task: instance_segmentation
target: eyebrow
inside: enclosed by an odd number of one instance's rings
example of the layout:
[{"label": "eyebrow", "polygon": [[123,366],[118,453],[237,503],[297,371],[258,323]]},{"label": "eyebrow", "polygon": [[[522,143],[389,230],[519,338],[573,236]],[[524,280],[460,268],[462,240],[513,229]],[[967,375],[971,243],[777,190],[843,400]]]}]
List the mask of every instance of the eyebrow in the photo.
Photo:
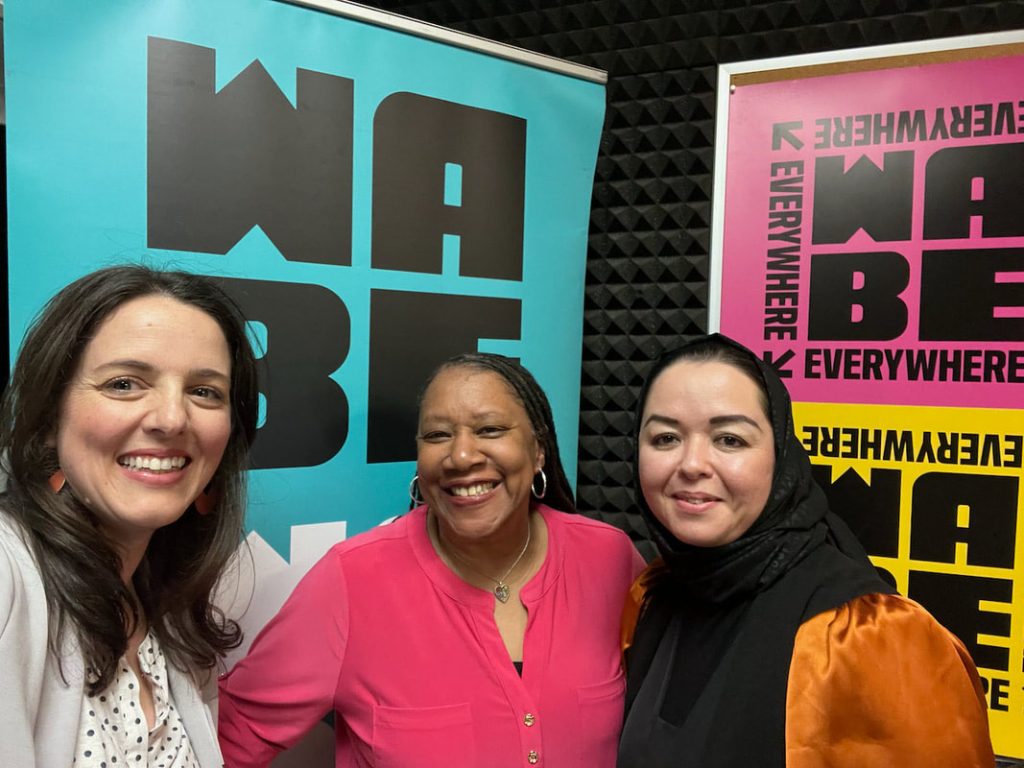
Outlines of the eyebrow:
[{"label": "eyebrow", "polygon": [[656,414],[651,414],[644,422],[641,429],[645,428],[653,422],[663,424],[672,427],[678,427],[679,423],[678,420]]},{"label": "eyebrow", "polygon": [[[515,418],[511,415],[497,410],[482,410],[473,412],[468,414],[468,418],[473,421],[480,421],[484,422],[489,421],[512,422]],[[446,421],[450,420],[448,414],[444,413],[432,413],[428,411],[424,411],[421,419],[425,421],[431,419],[441,421]]]},{"label": "eyebrow", "polygon": [[[97,372],[112,369],[128,369],[137,371],[141,373],[153,373],[156,369],[155,365],[135,359],[119,359],[100,364],[96,368]],[[189,370],[189,377],[206,380],[215,379],[230,381],[230,377],[222,371],[210,368],[202,368]]]},{"label": "eyebrow", "polygon": [[[713,426],[718,426],[736,423],[746,423],[753,427],[759,431],[763,431],[760,425],[754,420],[749,417],[742,414],[727,414],[713,417],[708,422]],[[642,428],[646,428],[650,423],[654,422],[668,426],[677,428],[681,425],[678,420],[670,417],[657,414],[651,414],[644,423]]]},{"label": "eyebrow", "polygon": [[745,423],[762,432],[761,427],[754,419],[742,414],[730,414],[713,417],[708,421],[711,425],[716,426],[734,423]]}]

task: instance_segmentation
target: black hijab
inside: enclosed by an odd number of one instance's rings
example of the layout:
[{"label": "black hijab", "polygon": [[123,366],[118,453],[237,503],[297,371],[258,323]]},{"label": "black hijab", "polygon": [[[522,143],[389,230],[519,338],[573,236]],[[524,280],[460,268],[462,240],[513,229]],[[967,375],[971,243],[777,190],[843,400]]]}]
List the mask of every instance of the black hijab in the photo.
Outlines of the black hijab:
[{"label": "black hijab", "polygon": [[755,523],[735,542],[716,547],[699,547],[682,543],[653,516],[639,485],[638,434],[634,454],[634,482],[637,500],[665,564],[653,570],[632,645],[627,652],[627,717],[620,748],[619,768],[670,766],[707,768],[755,765],[764,768],[784,767],[786,689],[795,636],[801,622],[863,594],[892,592],[892,588],[882,581],[849,528],[829,511],[823,490],[812,480],[810,461],[795,433],[789,394],[774,370],[743,346],[717,333],[697,339],[657,360],[641,390],[636,419],[637,434],[651,385],[666,368],[682,360],[727,362],[755,380],[766,396],[775,449],[775,465],[768,502]]}]

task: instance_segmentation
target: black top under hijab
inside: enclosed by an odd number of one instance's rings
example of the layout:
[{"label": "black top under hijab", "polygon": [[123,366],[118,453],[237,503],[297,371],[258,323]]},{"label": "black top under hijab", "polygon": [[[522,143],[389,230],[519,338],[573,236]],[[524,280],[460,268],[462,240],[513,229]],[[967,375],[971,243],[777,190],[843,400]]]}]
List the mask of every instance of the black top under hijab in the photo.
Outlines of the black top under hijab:
[{"label": "black top under hijab", "polygon": [[742,766],[781,768],[785,765],[785,714],[787,681],[796,631],[805,620],[866,594],[893,592],[877,574],[863,549],[846,525],[829,511],[823,491],[812,479],[810,462],[794,431],[789,394],[774,370],[741,345],[715,333],[689,343],[661,358],[650,372],[642,390],[636,418],[637,433],[651,384],[663,370],[679,360],[712,361],[716,356],[700,354],[705,347],[737,351],[755,363],[767,394],[775,451],[775,466],[769,499],[759,518],[737,541],[718,547],[697,547],[681,543],[650,513],[638,481],[639,437],[634,452],[634,483],[638,501],[666,566],[650,582],[631,646],[627,651],[627,714],[619,750],[618,768],[738,768]]}]

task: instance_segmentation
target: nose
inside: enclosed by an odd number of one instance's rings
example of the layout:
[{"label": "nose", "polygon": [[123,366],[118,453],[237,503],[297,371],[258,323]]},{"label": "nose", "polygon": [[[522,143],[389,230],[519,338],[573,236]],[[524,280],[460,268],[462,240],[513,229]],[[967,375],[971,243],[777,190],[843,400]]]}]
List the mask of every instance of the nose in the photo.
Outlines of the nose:
[{"label": "nose", "polygon": [[470,469],[482,460],[482,455],[479,451],[475,435],[469,432],[461,431],[456,433],[453,437],[448,458],[452,467],[458,470]]},{"label": "nose", "polygon": [[148,431],[166,434],[178,434],[184,430],[188,422],[188,412],[184,397],[180,392],[162,391],[155,388],[150,394],[150,406],[144,421],[144,428]]},{"label": "nose", "polygon": [[678,472],[686,478],[696,478],[708,476],[712,473],[710,462],[709,446],[705,441],[694,439],[689,439],[682,445],[679,459]]}]

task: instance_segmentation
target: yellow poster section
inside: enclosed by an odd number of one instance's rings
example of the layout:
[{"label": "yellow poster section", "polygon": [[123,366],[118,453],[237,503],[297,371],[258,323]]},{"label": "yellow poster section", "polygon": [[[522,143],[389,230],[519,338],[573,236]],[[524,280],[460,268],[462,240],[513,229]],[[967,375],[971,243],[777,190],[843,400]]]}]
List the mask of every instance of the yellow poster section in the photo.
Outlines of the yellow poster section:
[{"label": "yellow poster section", "polygon": [[[881,535],[874,547],[888,552],[880,557],[867,546],[875,564],[892,574],[900,592],[922,602],[948,625],[958,622],[961,638],[972,651],[987,689],[993,744],[997,755],[1024,759],[1024,489],[1021,452],[1024,439],[1024,410],[970,409],[806,403],[795,403],[794,410],[797,433],[815,465],[831,467],[831,493],[856,493],[856,502],[847,511],[863,526],[877,513]],[[845,475],[851,469],[860,479]],[[983,599],[997,594],[1000,600]]]}]

